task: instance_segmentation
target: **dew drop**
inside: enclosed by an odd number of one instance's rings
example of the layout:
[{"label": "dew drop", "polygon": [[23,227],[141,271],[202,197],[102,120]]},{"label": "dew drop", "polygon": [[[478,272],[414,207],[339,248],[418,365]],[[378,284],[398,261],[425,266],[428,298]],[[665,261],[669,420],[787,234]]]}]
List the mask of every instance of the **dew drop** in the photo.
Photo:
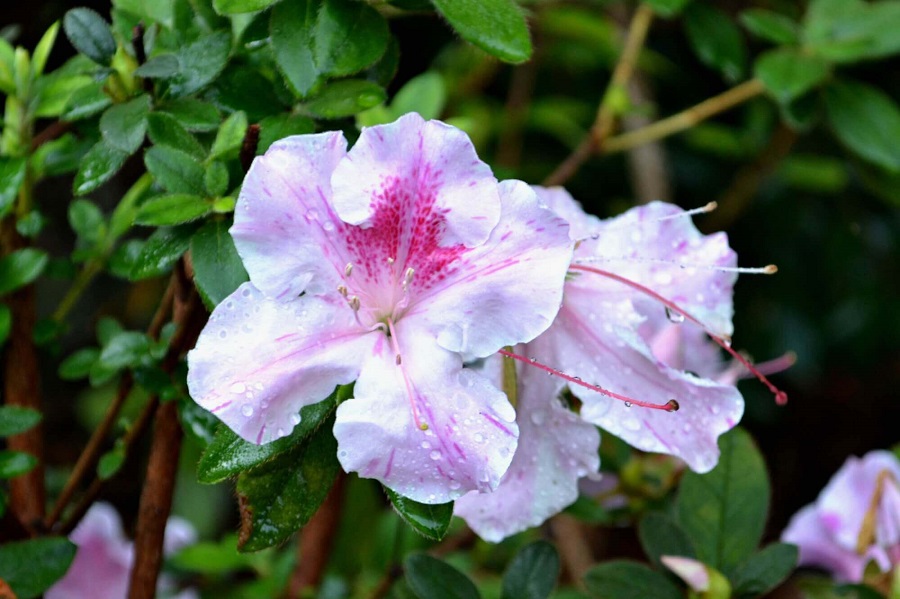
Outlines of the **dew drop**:
[{"label": "dew drop", "polygon": [[546,412],[543,410],[533,410],[530,415],[531,420],[534,424],[539,426],[544,424],[546,421]]},{"label": "dew drop", "polygon": [[442,456],[440,451],[436,450],[432,450],[429,455],[431,459],[436,461],[441,459]]},{"label": "dew drop", "polygon": [[331,232],[335,230],[335,225],[330,221],[326,221],[322,224],[322,228],[327,232]]},{"label": "dew drop", "polygon": [[223,329],[219,333],[219,337],[224,339],[225,338],[227,337],[227,331]]},{"label": "dew drop", "polygon": [[310,220],[317,220],[318,218],[318,214],[316,210],[311,208],[306,213],[306,217]]},{"label": "dew drop", "polygon": [[296,414],[291,414],[290,419],[293,425],[297,425],[301,422],[301,418],[300,415],[295,413]]},{"label": "dew drop", "polygon": [[630,408],[632,407],[632,403],[629,401],[625,401],[624,404],[626,408]]},{"label": "dew drop", "polygon": [[685,318],[683,314],[674,310],[669,307],[665,307],[665,312],[667,319],[671,322],[677,324],[684,322]]},{"label": "dew drop", "polygon": [[239,394],[246,392],[246,385],[241,382],[235,382],[228,388],[232,393]]},{"label": "dew drop", "polygon": [[480,433],[475,433],[474,438],[474,440],[478,443],[484,443],[485,439],[484,435],[483,434],[479,432]]},{"label": "dew drop", "polygon": [[424,449],[430,449],[431,447],[431,446],[430,442],[426,441],[424,441],[421,443],[421,447]]},{"label": "dew drop", "polygon": [[244,404],[241,409],[241,413],[246,417],[250,417],[252,416],[254,411],[252,407],[248,404]]},{"label": "dew drop", "polygon": [[454,490],[458,490],[461,486],[461,485],[458,481],[454,480],[452,480],[449,484],[450,489]]}]

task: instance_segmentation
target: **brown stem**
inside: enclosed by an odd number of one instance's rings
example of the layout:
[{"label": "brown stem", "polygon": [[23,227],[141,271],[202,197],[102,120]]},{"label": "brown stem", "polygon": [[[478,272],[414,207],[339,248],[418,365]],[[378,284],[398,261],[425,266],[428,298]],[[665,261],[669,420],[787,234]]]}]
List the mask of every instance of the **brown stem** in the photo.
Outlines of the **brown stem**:
[{"label": "brown stem", "polygon": [[627,95],[627,84],[631,77],[654,16],[653,10],[647,4],[641,4],[635,12],[628,29],[622,51],[600,104],[593,124],[587,135],[570,155],[544,181],[545,186],[561,185],[570,179],[587,159],[597,151],[611,133],[615,124],[619,99]]},{"label": "brown stem", "polygon": [[42,145],[58,138],[71,129],[71,124],[64,121],[55,121],[34,136],[30,146],[32,153]]},{"label": "brown stem", "polygon": [[[645,204],[655,200],[671,202],[671,190],[666,153],[662,142],[656,141],[633,148],[627,153],[630,180],[636,203]],[[651,91],[645,78],[639,73],[628,84],[629,96],[633,104],[637,106],[652,103]],[[635,113],[624,116],[622,120],[623,131],[632,131],[648,126],[651,122],[651,118],[645,114]]]},{"label": "brown stem", "polygon": [[297,564],[289,581],[288,594],[289,599],[299,599],[310,591],[315,591],[321,583],[328,563],[340,518],[344,494],[346,476],[341,472],[325,500],[311,519],[300,531],[297,550]]},{"label": "brown stem", "polygon": [[[6,301],[12,315],[12,324],[3,359],[3,397],[7,405],[25,407],[40,411],[41,407],[40,390],[40,377],[37,354],[32,335],[36,319],[34,285],[28,285],[8,295]],[[33,533],[41,527],[45,505],[44,464],[43,455],[43,428],[40,424],[27,431],[8,438],[8,449],[25,452],[37,458],[39,464],[29,472],[10,480],[10,508],[19,520]],[[27,246],[27,241],[15,230],[15,218],[10,217],[3,221],[0,231],[4,256]]]},{"label": "brown stem", "polygon": [[562,562],[571,579],[579,588],[583,588],[583,576],[592,565],[593,559],[591,548],[586,538],[580,522],[571,516],[563,513],[553,517],[550,521],[550,527],[561,557]]},{"label": "brown stem", "polygon": [[[86,477],[92,473],[99,459],[106,440],[123,406],[133,387],[134,380],[130,373],[126,373],[120,381],[116,396],[108,408],[104,418],[95,430],[78,459],[71,474],[45,523],[46,529],[51,529],[56,524],[78,488]],[[170,281],[166,291],[148,327],[147,332],[154,339],[158,338],[159,334],[169,315],[174,293],[174,283]]]},{"label": "brown stem", "polygon": [[251,165],[255,157],[259,142],[260,128],[260,124],[250,124],[247,130],[242,145],[239,156],[241,164],[245,172],[249,171]]},{"label": "brown stem", "polygon": [[513,69],[509,92],[505,108],[506,125],[499,139],[496,163],[500,166],[512,169],[519,167],[523,136],[522,128],[528,113],[528,109],[535,86],[538,61],[536,55],[529,62]]}]

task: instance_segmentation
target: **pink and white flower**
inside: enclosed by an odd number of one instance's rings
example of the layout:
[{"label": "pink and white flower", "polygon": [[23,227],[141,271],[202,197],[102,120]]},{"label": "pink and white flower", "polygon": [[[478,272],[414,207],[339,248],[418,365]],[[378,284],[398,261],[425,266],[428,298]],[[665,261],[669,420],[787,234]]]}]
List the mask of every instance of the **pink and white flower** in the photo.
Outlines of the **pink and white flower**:
[{"label": "pink and white flower", "polygon": [[503,393],[479,373],[463,367],[463,361],[491,355],[504,346],[530,341],[550,326],[558,310],[572,247],[566,222],[541,206],[529,186],[517,181],[498,183],[461,130],[410,113],[392,124],[364,129],[351,151],[340,132],[291,137],[274,144],[250,169],[239,198],[231,234],[251,278],[216,308],[190,356],[188,382],[192,397],[246,440],[260,445],[288,434],[299,421],[300,408],[324,400],[336,386],[356,381],[353,398],[338,406],[334,433],[339,445],[338,457],[345,470],[378,480],[403,495],[425,503],[447,502],[472,489],[494,489],[511,461],[518,435],[514,411]]},{"label": "pink and white flower", "polygon": [[[66,575],[45,592],[46,599],[122,599],[127,596],[134,559],[133,543],[125,537],[119,515],[111,505],[104,503],[96,503],[88,511],[82,520],[69,537],[78,547],[75,557]],[[164,555],[170,555],[196,542],[196,533],[189,522],[173,516],[167,523],[164,540]],[[158,587],[159,596],[175,599],[194,599],[199,596],[191,589],[173,593],[174,581],[166,575],[160,575]]]},{"label": "pink and white flower", "polygon": [[782,535],[782,541],[799,546],[799,564],[820,567],[832,572],[839,581],[858,582],[862,580],[868,563],[873,561],[881,572],[900,566],[900,460],[889,451],[871,451],[862,458],[850,457],[826,485],[815,502],[801,509],[792,519]]}]

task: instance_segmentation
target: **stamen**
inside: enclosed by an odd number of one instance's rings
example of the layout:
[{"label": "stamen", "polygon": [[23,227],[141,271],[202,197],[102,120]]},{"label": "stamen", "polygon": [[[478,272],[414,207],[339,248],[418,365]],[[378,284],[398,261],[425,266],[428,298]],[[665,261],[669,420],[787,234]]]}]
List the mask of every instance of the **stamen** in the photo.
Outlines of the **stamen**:
[{"label": "stamen", "polygon": [[621,261],[635,263],[664,264],[686,269],[690,268],[704,270],[711,270],[723,272],[731,272],[743,274],[763,274],[770,275],[778,272],[778,267],[773,264],[762,267],[734,267],[706,264],[697,264],[683,263],[664,259],[646,258],[630,256],[590,256],[592,257],[574,258],[573,264],[589,264],[613,262]]},{"label": "stamen", "polygon": [[348,290],[346,286],[344,285],[339,285],[337,288],[338,292],[345,298],[347,298],[348,294]]},{"label": "stamen", "polygon": [[[792,367],[797,362],[797,354],[793,351],[789,351],[777,358],[755,364],[756,370],[768,376],[782,372]],[[740,378],[748,378],[752,376],[744,370],[742,365]]]},{"label": "stamen", "polygon": [[353,264],[348,262],[345,268],[344,272],[346,277],[350,277],[352,273],[353,268]]},{"label": "stamen", "polygon": [[571,376],[555,368],[543,364],[539,362],[534,357],[530,359],[505,349],[500,349],[498,353],[505,356],[535,367],[548,373],[553,376],[557,376],[573,384],[583,387],[611,398],[619,400],[624,402],[626,407],[631,407],[632,405],[671,412],[677,411],[680,407],[677,401],[673,400],[669,400],[666,404],[657,404],[634,399],[585,382],[577,377]]},{"label": "stamen", "polygon": [[386,260],[389,265],[393,265],[395,261],[396,260],[392,257],[387,257],[387,259]]},{"label": "stamen", "polygon": [[396,355],[395,360],[396,365],[400,367],[410,403],[413,419],[416,425],[420,430],[425,431],[429,429],[429,425],[420,419],[418,409],[413,395],[412,386],[407,373],[405,369],[402,365],[402,361],[398,339],[396,333],[392,319],[388,318],[386,321],[392,345]]},{"label": "stamen", "polygon": [[361,306],[360,298],[355,295],[349,298],[348,302],[351,308],[354,312],[358,312]]},{"label": "stamen", "polygon": [[635,289],[662,303],[667,309],[679,313],[692,322],[703,329],[709,337],[729,353],[733,358],[739,362],[772,392],[778,405],[783,405],[787,403],[788,397],[786,393],[778,388],[768,380],[769,379],[743,356],[732,348],[730,337],[714,333],[698,319],[671,301],[652,290],[636,282],[616,274],[599,269],[582,265],[573,264],[569,267],[574,270],[589,272],[615,280]]}]

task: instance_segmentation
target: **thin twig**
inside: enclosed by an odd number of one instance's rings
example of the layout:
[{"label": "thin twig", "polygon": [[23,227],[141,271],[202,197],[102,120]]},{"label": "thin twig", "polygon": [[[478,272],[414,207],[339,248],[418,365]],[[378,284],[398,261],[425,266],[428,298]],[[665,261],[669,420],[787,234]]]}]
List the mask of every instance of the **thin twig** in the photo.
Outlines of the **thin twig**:
[{"label": "thin twig", "polygon": [[340,473],[327,497],[315,514],[299,533],[297,552],[297,563],[289,582],[288,599],[299,599],[311,591],[315,591],[321,583],[330,557],[341,514],[341,508],[343,503],[346,474]]},{"label": "thin twig", "polygon": [[551,518],[549,525],[561,556],[561,560],[574,584],[583,589],[583,576],[593,564],[593,558],[590,546],[585,536],[581,523],[570,515],[562,513]]},{"label": "thin twig", "polygon": [[502,132],[498,141],[496,164],[503,167],[511,169],[518,168],[520,161],[522,145],[522,127],[527,116],[532,94],[534,92],[539,56],[534,56],[530,61],[513,69],[508,96],[504,112],[506,125]]},{"label": "thin twig", "polygon": [[631,77],[654,16],[653,10],[646,4],[640,4],[630,22],[622,51],[600,104],[593,124],[587,135],[571,154],[545,179],[544,186],[562,185],[574,175],[584,162],[605,145],[605,141],[612,132],[616,119],[619,100],[623,97],[627,97],[627,84]]},{"label": "thin twig", "polygon": [[640,129],[615,136],[607,139],[600,149],[601,154],[610,154],[619,152],[675,134],[691,127],[715,115],[730,109],[757,96],[761,95],[765,90],[763,85],[758,79],[752,79],[683,111]]},{"label": "thin twig", "polygon": [[246,132],[242,144],[239,157],[242,167],[245,172],[249,171],[251,165],[256,155],[259,141],[260,131],[260,124],[250,124]]}]

